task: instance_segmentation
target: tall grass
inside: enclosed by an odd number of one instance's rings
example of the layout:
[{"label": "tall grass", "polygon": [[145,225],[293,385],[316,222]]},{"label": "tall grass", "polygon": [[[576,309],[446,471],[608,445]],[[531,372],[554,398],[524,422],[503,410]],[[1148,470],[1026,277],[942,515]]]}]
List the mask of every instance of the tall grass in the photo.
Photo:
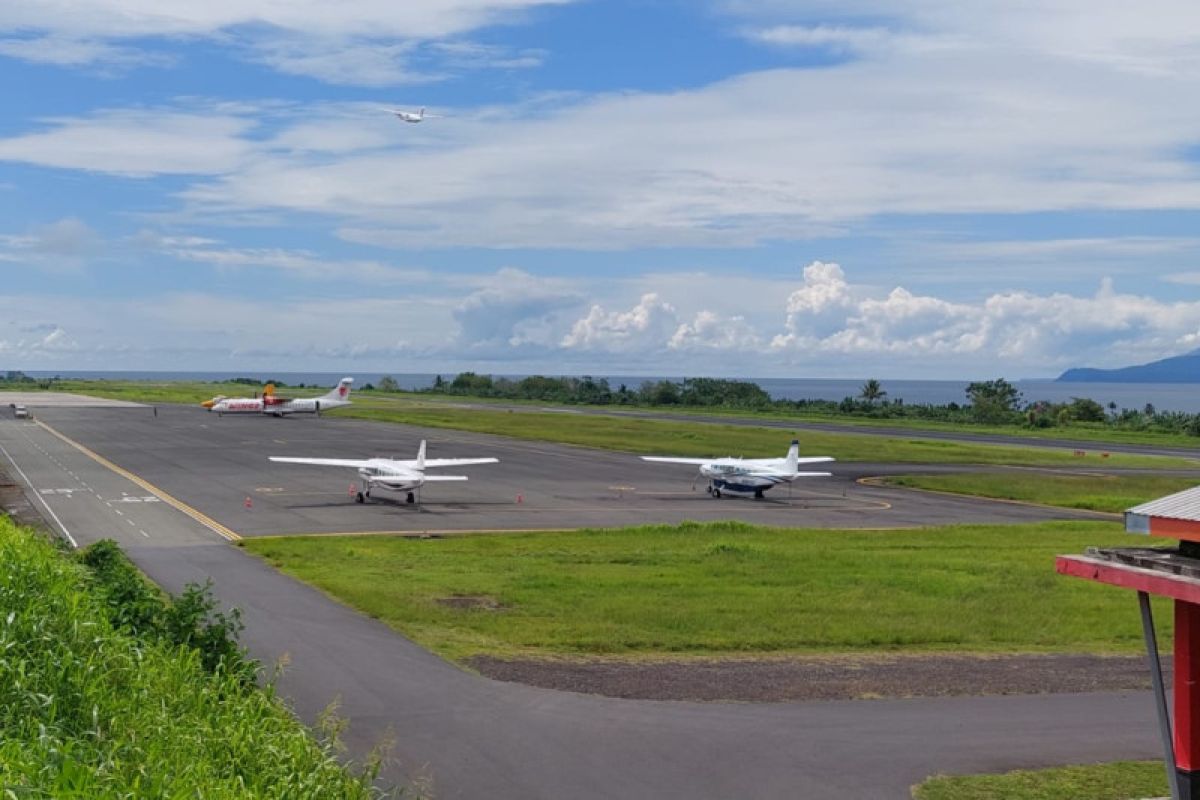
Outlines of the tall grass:
[{"label": "tall grass", "polygon": [[351,774],[336,760],[337,746],[329,732],[315,736],[291,716],[270,690],[248,689],[235,673],[206,671],[196,648],[142,640],[114,626],[83,568],[28,531],[0,517],[0,785],[8,798],[152,797],[161,798],[373,798],[381,795],[372,785],[379,765],[374,761],[359,774]]}]

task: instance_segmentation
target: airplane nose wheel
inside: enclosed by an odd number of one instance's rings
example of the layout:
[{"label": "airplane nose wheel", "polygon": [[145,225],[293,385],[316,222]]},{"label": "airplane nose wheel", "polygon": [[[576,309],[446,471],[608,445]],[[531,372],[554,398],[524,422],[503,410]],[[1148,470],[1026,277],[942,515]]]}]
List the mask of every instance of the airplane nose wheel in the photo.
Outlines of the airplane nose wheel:
[{"label": "airplane nose wheel", "polygon": [[714,499],[719,499],[721,496],[721,490],[713,486],[711,494]]}]

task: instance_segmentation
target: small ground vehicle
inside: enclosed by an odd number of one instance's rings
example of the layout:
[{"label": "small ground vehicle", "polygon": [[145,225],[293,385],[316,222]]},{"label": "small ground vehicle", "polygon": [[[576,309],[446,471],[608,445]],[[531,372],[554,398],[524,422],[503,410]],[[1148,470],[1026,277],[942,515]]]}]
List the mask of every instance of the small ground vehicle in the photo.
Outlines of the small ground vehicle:
[{"label": "small ground vehicle", "polygon": [[27,408],[23,405],[14,405],[14,417],[18,419],[28,419],[30,415]]}]

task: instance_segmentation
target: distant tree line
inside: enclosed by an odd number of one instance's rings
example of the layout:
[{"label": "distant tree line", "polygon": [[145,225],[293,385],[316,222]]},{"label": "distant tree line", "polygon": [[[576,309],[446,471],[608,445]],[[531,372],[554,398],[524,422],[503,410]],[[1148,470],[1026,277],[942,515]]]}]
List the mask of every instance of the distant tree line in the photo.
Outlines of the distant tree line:
[{"label": "distant tree line", "polygon": [[[622,383],[614,389],[606,378],[532,376],[517,380],[465,372],[448,381],[438,375],[432,387],[424,391],[441,394],[520,400],[531,400],[569,404],[720,407],[754,410],[769,410],[774,404],[768,393],[752,382],[709,378],[691,378],[676,382],[665,380],[644,382],[634,389]],[[380,380],[380,389],[388,378]]]},{"label": "distant tree line", "polygon": [[[839,417],[855,417],[875,419],[903,419],[1045,428],[1082,424],[1140,431],[1152,431],[1200,436],[1200,414],[1160,412],[1148,403],[1142,410],[1118,409],[1114,402],[1104,406],[1089,398],[1072,398],[1069,402],[1025,401],[1017,387],[1003,378],[969,383],[965,391],[964,403],[914,404],[891,398],[879,380],[870,378],[862,385],[859,395],[838,401],[810,399],[776,400],[754,382],[711,378],[646,381],[633,388],[621,383],[614,389],[606,378],[531,376],[517,380],[465,371],[448,380],[438,375],[431,387],[415,391],[448,395],[570,404],[714,408]],[[387,375],[378,382],[380,391],[401,391],[395,380]]]},{"label": "distant tree line", "polygon": [[0,384],[14,384],[22,386],[35,386],[41,389],[51,389],[55,383],[62,380],[58,375],[51,378],[36,378],[27,375],[21,371],[14,371],[10,370],[5,372],[0,379]]}]

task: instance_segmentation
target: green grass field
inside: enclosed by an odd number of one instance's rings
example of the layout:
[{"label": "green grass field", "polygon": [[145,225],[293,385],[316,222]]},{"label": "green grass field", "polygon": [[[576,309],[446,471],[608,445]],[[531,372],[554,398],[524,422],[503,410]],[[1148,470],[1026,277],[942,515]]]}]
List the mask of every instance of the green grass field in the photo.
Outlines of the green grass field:
[{"label": "green grass field", "polygon": [[[669,421],[562,413],[524,413],[431,406],[405,406],[392,409],[376,408],[364,404],[339,411],[346,416],[430,427],[473,431],[530,440],[546,441],[638,453],[656,453],[689,456],[783,457],[791,434],[777,429],[695,422]],[[1034,466],[1193,467],[1198,462],[1182,459],[1116,454],[1104,458],[1099,450],[1078,458],[1069,450],[976,444],[931,440],[908,440],[886,436],[812,432],[800,432],[802,455],[831,455],[841,461],[904,463],[960,463]]]},{"label": "green grass field", "polygon": [[1060,475],[1037,472],[1006,471],[998,473],[968,473],[944,475],[916,475],[890,476],[882,480],[886,484],[954,493],[1013,500],[1056,506],[1116,513],[1156,498],[1196,486],[1200,479],[1183,477],[1144,475]]},{"label": "green grass field", "polygon": [[914,788],[913,800],[1133,800],[1137,798],[1164,797],[1169,794],[1163,762],[1117,762],[1109,764],[1074,766],[1042,770],[1016,771],[1001,775],[987,775],[956,777],[935,777]]},{"label": "green grass field", "polygon": [[[238,543],[280,569],[389,624],[434,651],[455,660],[481,654],[502,656],[658,658],[883,652],[1138,652],[1142,642],[1136,604],[1129,593],[1055,575],[1054,555],[1081,552],[1089,545],[1130,544],[1118,524],[1092,523],[954,527],[884,532],[757,528],[736,522],[627,529],[417,540],[388,537],[262,538]],[[447,605],[450,598],[477,598],[479,608]]]}]

